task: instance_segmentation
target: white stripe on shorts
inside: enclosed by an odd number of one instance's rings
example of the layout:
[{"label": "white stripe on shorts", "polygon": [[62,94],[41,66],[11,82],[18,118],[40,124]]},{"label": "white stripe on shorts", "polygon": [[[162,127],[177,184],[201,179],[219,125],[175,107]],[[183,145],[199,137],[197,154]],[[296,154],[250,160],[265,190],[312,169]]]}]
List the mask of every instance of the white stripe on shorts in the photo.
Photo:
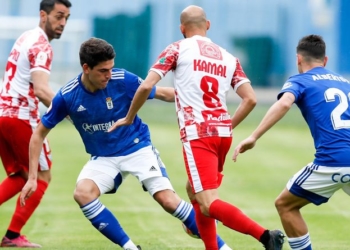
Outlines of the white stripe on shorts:
[{"label": "white stripe on shorts", "polygon": [[203,187],[200,178],[197,168],[196,163],[194,159],[193,153],[190,144],[190,142],[184,142],[183,144],[185,151],[186,156],[190,174],[193,184],[193,188],[196,194],[197,193],[203,191]]}]

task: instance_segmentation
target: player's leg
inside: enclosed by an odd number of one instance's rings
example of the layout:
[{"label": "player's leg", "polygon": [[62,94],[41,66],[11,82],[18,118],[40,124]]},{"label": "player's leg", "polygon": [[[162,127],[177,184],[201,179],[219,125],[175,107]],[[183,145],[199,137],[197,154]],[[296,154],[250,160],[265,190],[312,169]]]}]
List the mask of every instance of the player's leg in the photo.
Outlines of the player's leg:
[{"label": "player's leg", "polygon": [[4,169],[8,174],[6,178],[1,182],[0,187],[0,206],[20,192],[26,182],[26,179],[21,176],[17,171],[17,173],[11,172],[13,171],[9,169],[13,169],[16,164],[15,163],[13,155],[14,155],[12,151],[10,146],[4,140],[0,132],[0,155]]},{"label": "player's leg", "polygon": [[[169,180],[164,163],[162,161],[157,150],[154,147],[150,146],[139,150],[136,152],[126,157],[128,160],[124,161],[128,164],[124,166],[124,170],[137,177],[144,187],[150,194],[163,208],[166,211],[183,222],[194,234],[199,235],[195,220],[193,207],[187,202],[181,199],[175,192]],[[231,250],[219,236],[218,237],[218,245],[221,250]]]},{"label": "player's leg", "polygon": [[5,117],[0,117],[0,155],[3,167],[7,175],[7,177],[1,182],[0,187],[0,206],[5,202],[10,199],[14,196],[19,193],[25,184],[26,180],[19,173],[22,169],[16,163],[15,154],[15,150],[12,145],[12,141],[13,135],[16,139],[16,133],[11,128],[10,124],[13,119]]},{"label": "player's leg", "polygon": [[194,140],[187,143],[183,143],[184,157],[187,171],[192,188],[192,192],[196,195],[194,205],[196,213],[200,213],[196,219],[199,230],[201,233],[201,228],[205,229],[206,233],[210,235],[211,241],[213,232],[208,232],[207,226],[212,231],[216,224],[208,220],[208,216],[220,221],[226,226],[241,233],[250,235],[258,240],[268,249],[276,249],[270,247],[273,245],[279,245],[277,249],[281,249],[283,242],[283,234],[279,231],[269,231],[247,216],[237,207],[218,198],[217,189],[220,186],[222,177],[221,173],[225,160],[226,155],[231,145],[231,138],[226,138],[213,137],[198,140]]},{"label": "player's leg", "polygon": [[348,168],[330,167],[321,166],[311,163],[310,163],[293,176],[289,181],[286,187],[277,198],[275,202],[275,205],[280,217],[282,224],[287,235],[289,244],[292,249],[312,250],[312,246],[306,222],[304,220],[300,212],[301,208],[310,203],[317,205],[327,202],[330,197],[345,184],[340,181],[342,175],[348,176],[350,173]]},{"label": "player's leg", "polygon": [[[181,221],[194,235],[200,236],[198,228],[196,224],[195,215],[195,211],[192,205],[182,199],[173,191],[172,187],[168,178],[164,177],[154,177],[142,181],[145,188],[162,207],[165,211]],[[216,236],[217,245],[220,250],[231,250],[231,248],[223,241],[219,235]]]},{"label": "player's leg", "polygon": [[[23,187],[27,178],[29,158],[28,154],[29,142],[32,132],[32,128],[28,122],[22,120],[9,118],[0,118],[2,119],[6,119],[6,125],[1,124],[2,135],[3,139],[6,139],[8,146],[8,150],[11,154],[6,156],[2,155],[2,159],[6,170],[10,175],[1,185],[0,189],[6,189],[7,197],[1,199],[5,199],[18,193]],[[25,207],[21,207],[19,201],[19,197],[18,197],[14,214],[13,215],[10,224],[1,244],[3,246],[30,247],[40,247],[40,245],[29,242],[25,237],[21,235],[21,230],[30,218],[39,204],[47,188],[50,177],[49,169],[51,165],[49,150],[46,149],[44,144],[42,155],[40,161],[39,171],[43,170],[47,170],[45,174],[38,174],[38,188],[27,202]],[[2,129],[6,129],[7,136]],[[13,129],[16,133],[10,133]],[[11,160],[16,163],[12,165]],[[16,173],[12,176],[10,173]],[[9,159],[10,156],[13,159]]]},{"label": "player's leg", "polygon": [[311,203],[305,199],[297,197],[289,192],[288,189],[284,189],[275,201],[275,205],[280,217],[283,227],[288,238],[289,246],[290,244],[291,249],[299,249],[312,250],[310,238],[307,226],[299,210],[304,206]]},{"label": "player's leg", "polygon": [[107,193],[114,193],[122,183],[123,177],[117,167],[116,163],[112,161],[112,159],[116,160],[118,157],[108,157],[107,159],[104,157],[92,157],[90,161],[86,164],[79,175],[74,193],[74,199],[79,205],[84,215],[98,231],[110,240],[124,249],[136,250],[139,249],[131,240],[128,235],[124,231],[116,217],[112,214],[110,210],[103,205],[99,199],[99,195]]}]

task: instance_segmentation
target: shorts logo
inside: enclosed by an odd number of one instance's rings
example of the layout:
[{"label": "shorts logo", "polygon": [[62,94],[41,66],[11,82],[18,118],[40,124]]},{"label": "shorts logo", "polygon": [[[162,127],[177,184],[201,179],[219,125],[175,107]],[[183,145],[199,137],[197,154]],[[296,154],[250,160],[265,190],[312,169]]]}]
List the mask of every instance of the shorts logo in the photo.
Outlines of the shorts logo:
[{"label": "shorts logo", "polygon": [[332,181],[336,183],[350,183],[350,174],[346,174],[342,175],[338,173],[336,173],[332,175]]},{"label": "shorts logo", "polygon": [[153,166],[148,170],[151,171],[157,171],[157,169]]}]

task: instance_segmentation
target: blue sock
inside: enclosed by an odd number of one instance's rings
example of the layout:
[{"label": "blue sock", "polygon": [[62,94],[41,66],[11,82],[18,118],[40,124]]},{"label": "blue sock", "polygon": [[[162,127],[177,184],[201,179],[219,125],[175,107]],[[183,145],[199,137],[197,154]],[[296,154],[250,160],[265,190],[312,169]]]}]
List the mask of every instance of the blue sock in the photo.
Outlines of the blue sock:
[{"label": "blue sock", "polygon": [[306,235],[300,237],[294,238],[288,238],[289,246],[290,244],[291,249],[309,250],[312,250],[312,247],[310,237],[308,232]]},{"label": "blue sock", "polygon": [[89,219],[94,227],[101,233],[110,240],[115,243],[123,247],[124,244],[130,240],[128,236],[124,231],[118,221],[112,213],[97,199],[81,207],[81,209],[87,219]]},{"label": "blue sock", "polygon": [[[182,221],[185,226],[195,235],[199,236],[200,237],[198,229],[196,224],[195,217],[195,212],[191,204],[188,203],[183,200],[182,200],[173,214],[173,216],[177,218]],[[221,239],[219,235],[217,235],[217,239],[219,250],[224,244],[225,246],[225,242]]]}]

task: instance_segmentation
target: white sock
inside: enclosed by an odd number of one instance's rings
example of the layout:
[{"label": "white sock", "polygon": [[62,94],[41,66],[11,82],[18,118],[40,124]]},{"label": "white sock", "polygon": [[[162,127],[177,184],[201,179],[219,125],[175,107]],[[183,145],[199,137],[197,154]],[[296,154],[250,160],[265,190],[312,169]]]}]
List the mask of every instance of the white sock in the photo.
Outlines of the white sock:
[{"label": "white sock", "polygon": [[[305,249],[310,245],[311,245],[311,242],[310,237],[308,232],[306,235],[294,238],[288,238],[289,246],[290,244],[291,249],[296,250]],[[306,249],[312,249],[310,247]]]},{"label": "white sock", "polygon": [[225,244],[218,250],[233,250],[226,244]]},{"label": "white sock", "polygon": [[137,246],[130,240],[124,244],[123,247],[124,250],[138,250]]}]

